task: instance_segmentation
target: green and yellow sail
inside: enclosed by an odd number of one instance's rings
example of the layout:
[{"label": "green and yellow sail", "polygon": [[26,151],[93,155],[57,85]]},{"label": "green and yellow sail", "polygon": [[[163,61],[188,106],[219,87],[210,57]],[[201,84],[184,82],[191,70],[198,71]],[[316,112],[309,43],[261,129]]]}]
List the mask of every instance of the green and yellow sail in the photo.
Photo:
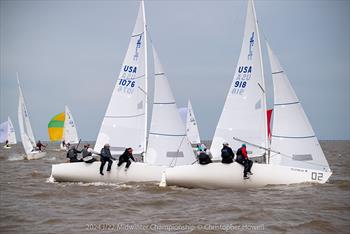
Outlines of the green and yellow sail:
[{"label": "green and yellow sail", "polygon": [[48,131],[50,139],[50,141],[61,141],[63,136],[64,125],[65,117],[65,112],[63,112],[56,115],[52,118],[48,124]]}]

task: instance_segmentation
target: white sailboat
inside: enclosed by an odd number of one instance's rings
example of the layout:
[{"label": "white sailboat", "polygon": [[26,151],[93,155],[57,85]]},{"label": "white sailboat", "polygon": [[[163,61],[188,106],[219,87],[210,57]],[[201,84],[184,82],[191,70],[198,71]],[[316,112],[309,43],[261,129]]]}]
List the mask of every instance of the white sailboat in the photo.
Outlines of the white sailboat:
[{"label": "white sailboat", "polygon": [[15,132],[12,121],[11,120],[9,116],[8,119],[8,120],[0,124],[0,143],[6,143],[7,140],[7,145],[4,146],[4,148],[8,149],[12,147],[9,145],[17,144],[17,142]]},{"label": "white sailboat", "polygon": [[38,159],[44,157],[47,153],[42,151],[36,150],[36,143],[33,132],[31,126],[27,109],[25,103],[22,91],[20,85],[17,73],[17,77],[19,92],[19,98],[18,115],[18,119],[20,131],[20,134],[24,150],[26,155],[26,159],[30,160],[34,159]]},{"label": "white sailboat", "polygon": [[62,142],[63,142],[64,140],[65,144],[71,143],[69,144],[77,144],[79,141],[78,132],[77,134],[77,129],[73,116],[70,111],[68,107],[69,106],[65,106],[65,116],[63,132],[62,141],[60,145],[60,147],[62,150],[66,150],[66,146],[63,146]]},{"label": "white sailboat", "polygon": [[188,139],[192,145],[197,144],[198,144],[201,142],[196,119],[194,113],[190,100],[188,100],[188,104],[187,107],[178,108],[178,111],[184,124],[186,127],[186,134],[188,138]]},{"label": "white sailboat", "polygon": [[[155,97],[148,148],[144,156],[144,162],[134,162],[126,172],[123,164],[119,169],[114,162],[111,171],[103,176],[99,174],[100,161],[91,164],[83,163],[65,163],[52,166],[52,176],[55,181],[105,182],[129,182],[160,181],[165,168],[174,165],[183,165],[195,161],[193,152],[185,134],[185,129],[177,112],[175,101],[168,83],[155,52],[154,51],[155,75]],[[145,148],[147,125],[147,35],[144,11],[144,4],[142,0],[136,23],[129,46],[116,87],[113,93],[95,145],[95,151],[99,152],[105,143],[111,144],[111,154],[121,154],[127,146],[135,149],[134,153],[139,154],[145,152]]]},{"label": "white sailboat", "polygon": [[182,166],[166,169],[164,181],[168,185],[174,185],[188,187],[219,188],[220,187],[237,188],[241,187],[246,188],[277,184],[288,184],[309,182],[316,183],[325,183],[332,174],[327,161],[309,122],[286,76],[277,59],[269,47],[269,54],[274,85],[275,106],[271,149],[267,141],[265,91],[262,68],[262,62],[258,29],[253,1],[249,0],[242,49],[235,76],[216,130],[211,150],[215,157],[220,157],[220,150],[222,142],[229,142],[232,147],[238,148],[242,142],[235,140],[240,139],[251,143],[247,146],[252,155],[266,155],[266,164],[254,163],[252,170],[254,174],[248,180],[243,180],[243,166],[237,163],[228,164],[214,163],[207,165],[198,165]]},{"label": "white sailboat", "polygon": [[198,144],[201,142],[198,127],[197,122],[195,116],[190,100],[189,99],[187,110],[188,110],[186,124],[186,133],[189,140],[191,144]]}]

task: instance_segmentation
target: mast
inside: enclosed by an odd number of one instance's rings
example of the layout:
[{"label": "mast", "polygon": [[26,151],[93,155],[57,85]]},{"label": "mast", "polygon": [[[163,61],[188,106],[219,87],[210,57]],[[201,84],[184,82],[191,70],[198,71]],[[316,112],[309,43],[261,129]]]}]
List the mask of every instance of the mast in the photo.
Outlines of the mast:
[{"label": "mast", "polygon": [[257,40],[259,45],[260,65],[261,65],[262,87],[264,87],[265,90],[262,89],[263,94],[264,93],[263,97],[263,101],[264,117],[265,131],[265,145],[264,147],[268,149],[268,156],[266,156],[266,151],[265,153],[266,163],[269,164],[270,145],[268,140],[267,123],[267,116],[266,109],[267,111],[266,98],[266,94],[265,79],[264,74],[263,59],[262,55],[260,39],[260,35],[259,31],[258,22],[255,9],[254,0],[251,0],[252,4],[252,6],[255,22],[257,34]]},{"label": "mast", "polygon": [[[145,53],[144,57],[145,61],[145,66],[144,70],[145,74],[145,96],[146,94],[145,103],[145,122],[144,141],[144,152],[148,151],[147,150],[147,133],[148,115],[148,62],[147,43],[147,29],[145,13],[145,9],[144,0],[141,0],[141,3],[143,15],[143,19],[144,37],[144,49]],[[146,157],[146,154],[144,154],[144,157]]]}]

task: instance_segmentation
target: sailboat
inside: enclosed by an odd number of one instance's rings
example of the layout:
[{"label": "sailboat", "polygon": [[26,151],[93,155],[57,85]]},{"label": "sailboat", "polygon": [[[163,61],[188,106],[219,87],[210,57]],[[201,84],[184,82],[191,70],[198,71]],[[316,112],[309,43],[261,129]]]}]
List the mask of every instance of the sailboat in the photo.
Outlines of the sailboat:
[{"label": "sailboat", "polygon": [[254,163],[252,170],[254,175],[247,179],[243,180],[243,166],[237,163],[226,164],[218,163],[213,163],[206,165],[194,165],[180,166],[166,169],[164,180],[162,184],[190,187],[215,188],[242,188],[259,187],[267,185],[302,183],[308,182],[315,183],[325,183],[332,173],[318,141],[303,109],[288,79],[277,58],[268,45],[268,49],[274,86],[274,106],[273,127],[271,145],[269,145],[266,116],[266,98],[259,35],[253,0],[249,0],[242,48],[235,75],[222,112],[213,140],[211,151],[215,159],[219,158],[222,143],[228,142],[233,149],[239,148],[243,142],[248,144],[248,155],[265,157],[265,163]]},{"label": "sailboat", "polygon": [[186,136],[184,126],[181,122],[171,90],[155,51],[153,52],[155,69],[155,87],[154,104],[147,150],[146,147],[147,125],[147,34],[143,0],[141,2],[136,22],[129,45],[115,88],[113,92],[95,144],[94,151],[98,153],[105,144],[109,144],[112,155],[120,155],[128,147],[134,148],[134,154],[142,154],[144,162],[134,162],[127,171],[124,164],[118,168],[114,162],[111,171],[102,176],[99,173],[100,161],[89,164],[83,162],[52,165],[52,176],[55,181],[102,182],[130,182],[161,181],[164,169],[169,166],[186,164],[195,161],[194,155]]},{"label": "sailboat", "polygon": [[63,150],[67,150],[65,145],[63,145],[63,141],[66,144],[70,143],[71,144],[77,144],[79,141],[76,125],[73,117],[68,107],[69,106],[65,106],[65,112],[60,113],[56,115],[52,118],[48,124],[48,131],[50,139],[51,142],[59,141],[60,143],[60,149]]},{"label": "sailboat", "polygon": [[192,145],[197,144],[198,144],[201,142],[196,119],[194,113],[190,100],[188,100],[188,104],[187,107],[183,107],[178,109],[178,111],[186,127],[186,134],[189,140]]},{"label": "sailboat", "polygon": [[186,126],[186,130],[187,136],[191,144],[198,144],[201,142],[199,132],[197,123],[193,109],[190,101],[189,99],[187,110],[188,110],[187,117]]},{"label": "sailboat", "polygon": [[10,149],[12,144],[17,144],[17,142],[14,128],[10,117],[8,117],[8,120],[0,124],[0,143],[6,143],[7,140],[7,144],[2,148],[9,149]]},{"label": "sailboat", "polygon": [[19,92],[19,96],[18,117],[18,121],[20,130],[20,134],[22,142],[22,143],[26,156],[25,158],[29,160],[43,158],[46,154],[46,152],[40,151],[36,149],[36,143],[30,122],[29,117],[29,116],[25,103],[22,91],[20,85],[17,73],[17,77]]}]

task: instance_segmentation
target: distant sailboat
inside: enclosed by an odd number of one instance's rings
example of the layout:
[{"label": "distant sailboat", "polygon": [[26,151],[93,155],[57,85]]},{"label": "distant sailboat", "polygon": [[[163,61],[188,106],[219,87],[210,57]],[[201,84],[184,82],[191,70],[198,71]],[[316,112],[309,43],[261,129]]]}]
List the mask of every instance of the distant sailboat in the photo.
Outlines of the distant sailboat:
[{"label": "distant sailboat", "polygon": [[61,142],[60,146],[61,150],[66,150],[66,146],[62,143],[69,144],[67,143],[73,144],[77,144],[79,141],[76,125],[73,117],[68,107],[69,106],[65,106],[65,112],[60,113],[54,116],[50,121],[48,125],[48,129],[50,140],[50,141],[57,142],[57,141]]},{"label": "distant sailboat", "polygon": [[325,183],[332,173],[317,139],[297,97],[276,57],[268,46],[272,74],[274,86],[274,109],[273,126],[271,147],[268,140],[267,117],[265,100],[266,98],[262,68],[262,62],[258,28],[253,1],[249,0],[242,49],[235,76],[228,95],[215,133],[211,151],[216,158],[220,157],[221,144],[228,141],[235,150],[243,143],[247,143],[251,155],[255,156],[264,155],[266,163],[254,163],[252,170],[254,174],[248,180],[243,180],[243,166],[237,163],[228,164],[212,163],[204,166],[199,164],[167,168],[163,184],[191,187],[216,188],[222,187],[235,188],[246,188],[277,184],[288,184],[309,182],[316,183]]},{"label": "distant sailboat", "polygon": [[198,144],[201,142],[197,123],[192,106],[190,100],[188,100],[188,106],[186,107],[179,108],[178,111],[186,127],[186,134],[188,138],[188,139],[192,145],[197,144]]},{"label": "distant sailboat", "polygon": [[11,120],[9,116],[8,119],[8,120],[0,124],[0,143],[6,143],[7,140],[7,145],[4,146],[4,148],[8,149],[12,147],[9,145],[17,144],[17,142],[15,132],[12,121]]},{"label": "distant sailboat", "polygon": [[22,144],[25,151],[26,157],[27,160],[38,159],[44,157],[47,153],[42,151],[36,150],[36,143],[33,132],[31,126],[27,109],[25,103],[22,91],[20,85],[17,73],[17,77],[19,92],[19,98],[18,115],[18,119]]}]

